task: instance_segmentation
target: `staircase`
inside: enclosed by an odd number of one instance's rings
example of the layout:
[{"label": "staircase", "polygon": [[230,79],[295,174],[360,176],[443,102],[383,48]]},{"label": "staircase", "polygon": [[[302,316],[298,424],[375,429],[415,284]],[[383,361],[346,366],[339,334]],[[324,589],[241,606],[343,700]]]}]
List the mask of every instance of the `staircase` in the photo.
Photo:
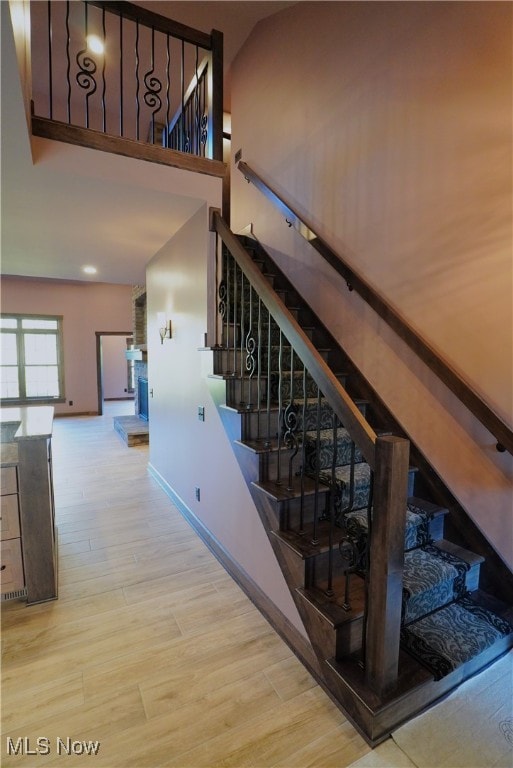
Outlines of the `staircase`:
[{"label": "staircase", "polygon": [[[406,469],[398,485],[369,460],[365,441],[355,439],[353,425],[365,424],[385,451],[408,446],[401,429],[381,401],[259,243],[254,238],[226,236],[220,273],[219,303],[221,343],[213,349],[212,383],[225,382],[226,398],[219,410],[250,491],[318,660],[318,679],[371,744],[377,744],[394,728],[497,659],[513,646],[512,601],[503,599],[487,574],[487,558],[463,546],[459,536],[445,537],[454,502],[416,447],[409,454],[420,461]],[[319,376],[306,368],[297,347],[290,344],[277,320],[277,312],[287,313],[316,350],[321,374],[326,366],[351,400],[345,425],[319,387]],[[256,268],[273,292],[267,308],[252,277]],[[387,528],[383,487],[394,500],[395,523]],[[388,652],[397,643],[397,655]]]}]

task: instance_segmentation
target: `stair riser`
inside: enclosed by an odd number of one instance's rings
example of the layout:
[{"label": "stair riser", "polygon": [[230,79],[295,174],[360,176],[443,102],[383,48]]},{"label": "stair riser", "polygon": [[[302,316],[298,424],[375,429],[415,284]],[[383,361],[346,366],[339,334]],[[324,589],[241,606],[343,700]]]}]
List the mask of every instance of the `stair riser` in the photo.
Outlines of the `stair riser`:
[{"label": "stair riser", "polygon": [[[239,346],[234,351],[233,347],[229,349],[214,349],[213,373],[222,375],[228,372],[236,371],[240,373],[242,369],[246,374],[248,359],[251,360],[245,347],[241,350]],[[260,352],[260,361],[256,350],[254,354],[254,361],[255,371],[261,370],[262,376],[268,376],[267,349],[267,340],[265,340],[265,345]],[[290,376],[291,348],[287,346],[282,348],[282,357],[281,364],[283,376]],[[272,346],[271,355],[271,371],[277,371],[279,368],[279,348]],[[296,370],[301,370],[301,365],[297,356],[294,356],[294,366]],[[321,356],[326,360],[329,355],[329,350],[320,351]]]},{"label": "stair riser", "polygon": [[300,531],[301,515],[304,526],[312,523],[315,516],[329,515],[329,496],[327,491],[320,486],[316,501],[314,494],[303,497],[302,511],[300,498],[291,500],[285,504],[278,505],[277,513],[281,530],[291,530]]}]

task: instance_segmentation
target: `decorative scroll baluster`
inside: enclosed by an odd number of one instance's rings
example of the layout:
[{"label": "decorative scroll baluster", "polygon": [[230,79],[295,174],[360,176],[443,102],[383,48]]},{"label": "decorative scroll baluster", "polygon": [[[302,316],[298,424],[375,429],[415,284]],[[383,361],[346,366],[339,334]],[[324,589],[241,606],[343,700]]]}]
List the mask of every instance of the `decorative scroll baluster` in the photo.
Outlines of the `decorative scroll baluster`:
[{"label": "decorative scroll baluster", "polygon": [[154,76],[155,68],[154,64],[155,52],[155,31],[152,26],[151,31],[150,66],[150,68],[144,76],[144,82],[146,89],[144,96],[144,102],[151,110],[151,142],[155,143],[155,114],[161,109],[162,103],[161,99],[159,95],[162,88],[162,84],[158,78]]},{"label": "decorative scroll baluster", "polygon": [[[282,408],[283,408],[282,401],[282,365],[283,343],[283,336],[281,330],[279,332],[278,368],[278,416],[280,423],[283,417]],[[277,461],[276,484],[280,486],[282,481],[281,476],[281,445],[282,427],[279,423],[277,438]]]},{"label": "decorative scroll baluster", "polygon": [[303,400],[302,413],[301,465],[300,478],[300,502],[299,525],[299,531],[302,535],[304,532],[304,517],[305,491],[304,487],[305,473],[306,447],[306,430],[307,408],[307,403],[306,368],[303,364],[302,387],[302,396]]},{"label": "decorative scroll baluster", "polygon": [[[97,65],[93,58],[87,55],[87,43],[86,47],[77,53],[76,60],[79,70],[76,77],[77,84],[85,91],[85,117],[86,127],[89,128],[89,99],[97,91],[97,84],[94,76],[97,70]],[[86,3],[85,8],[85,40],[87,40],[88,34],[88,6]]]},{"label": "decorative scroll baluster", "polygon": [[258,309],[257,332],[257,432],[256,439],[261,440],[261,425],[260,421],[261,415],[261,409],[262,395],[261,391],[262,377],[262,303],[260,297],[258,297]]},{"label": "decorative scroll baluster", "polygon": [[293,487],[293,462],[298,453],[299,447],[297,436],[298,423],[298,411],[295,402],[294,388],[295,384],[294,359],[294,352],[291,346],[290,349],[291,359],[290,370],[291,392],[290,401],[285,410],[284,417],[284,426],[285,430],[284,437],[284,443],[291,451],[289,462],[288,485],[287,490],[291,491]]},{"label": "decorative scroll baluster", "polygon": [[253,333],[253,289],[250,283],[248,281],[249,293],[249,310],[248,331],[246,335],[246,354],[245,365],[248,376],[248,399],[245,407],[249,410],[253,407],[252,400],[252,394],[253,378],[256,366],[255,354],[256,342]]},{"label": "decorative scroll baluster", "polygon": [[237,354],[238,338],[237,334],[238,302],[238,279],[237,274],[239,269],[237,264],[234,259],[233,262],[233,315],[233,376],[235,376],[237,371]]}]

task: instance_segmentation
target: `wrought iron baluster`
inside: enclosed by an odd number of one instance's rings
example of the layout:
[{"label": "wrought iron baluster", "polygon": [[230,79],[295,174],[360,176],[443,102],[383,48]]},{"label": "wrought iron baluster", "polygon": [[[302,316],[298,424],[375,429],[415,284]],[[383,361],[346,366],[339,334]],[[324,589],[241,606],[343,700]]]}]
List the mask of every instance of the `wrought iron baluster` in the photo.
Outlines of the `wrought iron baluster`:
[{"label": "wrought iron baluster", "polygon": [[362,649],[361,666],[365,668],[366,656],[367,628],[368,606],[369,577],[370,559],[370,545],[372,529],[372,514],[374,483],[374,471],[370,472],[370,479],[369,494],[367,508],[367,519],[368,531],[365,544],[364,582],[364,609],[362,631]]},{"label": "wrought iron baluster", "polygon": [[102,129],[105,134],[106,132],[106,99],[105,101],[106,93],[106,80],[105,76],[106,60],[105,52],[106,48],[106,33],[105,12],[105,8],[102,8],[102,24],[103,44],[103,48],[104,52],[102,56],[102,94],[101,98],[102,112]]},{"label": "wrought iron baluster", "polygon": [[266,402],[267,410],[267,433],[265,446],[270,447],[271,445],[271,348],[271,315],[269,309],[267,309],[268,328],[267,331],[267,404]]},{"label": "wrought iron baluster", "polygon": [[184,103],[185,85],[184,59],[185,55],[184,50],[184,42],[182,39],[181,44],[181,103],[180,126],[181,138],[179,147],[182,151],[186,152],[185,143],[185,107]]},{"label": "wrought iron baluster", "polygon": [[[335,493],[330,493],[330,505],[328,555],[328,583],[326,593],[330,597],[334,595],[333,588],[333,546],[334,536],[335,514]],[[332,431],[333,439],[332,463],[331,470],[331,486],[334,490],[336,486],[336,473],[338,446],[338,419],[335,413],[332,414],[333,422],[333,427]]]},{"label": "wrought iron baluster", "polygon": [[245,406],[246,402],[244,398],[245,386],[244,355],[245,329],[245,310],[244,303],[245,281],[245,277],[241,268],[240,273],[240,317],[239,360],[240,365],[239,368],[241,381],[240,388],[241,393],[240,402],[240,406]]},{"label": "wrought iron baluster", "polygon": [[291,491],[293,487],[293,462],[298,453],[299,447],[297,436],[298,423],[298,414],[297,407],[295,403],[295,391],[294,349],[289,345],[291,358],[290,365],[290,376],[291,388],[290,401],[284,412],[284,426],[285,430],[284,437],[284,443],[291,451],[289,459],[288,485],[287,490]]},{"label": "wrought iron baluster", "polygon": [[253,378],[256,366],[255,355],[256,342],[253,333],[253,288],[248,280],[249,292],[249,308],[248,331],[246,335],[246,359],[245,363],[248,374],[248,399],[245,407],[249,410],[253,408],[252,397]]},{"label": "wrought iron baluster", "polygon": [[123,89],[123,17],[120,13],[119,20],[119,79],[120,101],[120,136],[124,137],[124,112]]},{"label": "wrought iron baluster", "polygon": [[48,56],[49,78],[49,115],[50,119],[53,119],[53,88],[52,45],[52,23],[51,2],[48,0],[47,6],[48,26]]},{"label": "wrought iron baluster", "polygon": [[314,513],[312,537],[312,544],[318,544],[317,532],[318,524],[319,491],[320,481],[319,475],[320,473],[320,439],[321,407],[321,393],[319,387],[317,387],[316,427],[315,463],[315,478],[314,501]]},{"label": "wrought iron baluster", "polygon": [[154,76],[155,68],[154,58],[155,56],[155,30],[152,25],[151,32],[150,63],[150,68],[144,76],[144,82],[146,89],[144,96],[144,102],[151,110],[151,143],[155,143],[155,115],[160,109],[162,105],[161,99],[159,95],[162,88],[162,84],[158,78]]},{"label": "wrought iron baluster", "polygon": [[208,137],[208,124],[207,103],[206,92],[207,78],[208,64],[204,71],[202,77],[202,95],[201,118],[201,128],[200,151],[201,156],[205,156],[206,148]]},{"label": "wrought iron baluster", "polygon": [[236,261],[232,257],[233,271],[233,314],[232,323],[233,323],[232,330],[232,348],[233,346],[232,354],[233,358],[232,375],[236,377],[237,367],[237,352],[238,340],[237,333],[238,287],[238,282],[237,273],[238,267]]},{"label": "wrought iron baluster", "polygon": [[279,328],[279,339],[278,362],[278,417],[279,421],[277,439],[277,467],[276,484],[281,486],[281,449],[282,421],[283,416],[282,411],[282,357],[283,347],[282,340],[283,338],[281,330]]},{"label": "wrought iron baluster", "polygon": [[[231,265],[231,255],[226,248],[224,251],[225,255],[225,262],[227,286],[227,303],[226,326],[226,349],[229,350],[230,346],[230,330],[232,319],[232,289],[231,284],[232,280]],[[230,368],[228,354],[227,357],[227,361],[228,373]]]},{"label": "wrought iron baluster", "polygon": [[260,422],[261,410],[261,402],[262,398],[261,394],[262,376],[262,316],[261,318],[262,310],[262,302],[260,297],[258,295],[258,309],[257,332],[257,410],[257,432],[256,439],[260,441],[261,435],[261,426]]},{"label": "wrought iron baluster", "polygon": [[166,36],[166,52],[167,56],[166,61],[166,122],[164,138],[164,145],[169,148],[169,134],[170,112],[170,100],[171,78],[171,70],[170,47],[170,37],[168,33]]},{"label": "wrought iron baluster", "polygon": [[140,101],[139,97],[140,89],[139,66],[140,65],[139,50],[139,24],[137,20],[136,22],[135,56],[136,66],[135,74],[136,76],[136,139],[139,140],[140,134]]},{"label": "wrought iron baluster", "polygon": [[302,395],[303,399],[302,414],[301,464],[300,475],[300,502],[299,525],[299,531],[302,535],[304,532],[304,516],[305,494],[304,484],[305,476],[306,442],[306,425],[307,403],[306,370],[306,367],[303,363],[302,386]]},{"label": "wrought iron baluster", "polygon": [[[76,80],[78,84],[85,92],[85,116],[86,128],[89,128],[89,98],[96,92],[97,84],[94,75],[97,70],[96,63],[92,57],[87,55],[87,43],[86,47],[82,49],[77,53],[76,60],[79,70],[76,76]],[[85,40],[87,40],[88,34],[88,6],[86,3],[84,7],[85,11]]]},{"label": "wrought iron baluster", "polygon": [[195,124],[194,133],[194,154],[199,155],[199,92],[198,63],[198,47],[196,44],[195,49],[195,73],[196,81],[194,91],[195,115],[194,126]]},{"label": "wrought iron baluster", "polygon": [[67,62],[66,71],[67,95],[67,120],[68,124],[71,124],[71,81],[70,74],[71,70],[70,47],[71,38],[70,33],[69,17],[70,9],[70,1],[66,0],[66,14],[65,18],[66,36],[66,64]]}]

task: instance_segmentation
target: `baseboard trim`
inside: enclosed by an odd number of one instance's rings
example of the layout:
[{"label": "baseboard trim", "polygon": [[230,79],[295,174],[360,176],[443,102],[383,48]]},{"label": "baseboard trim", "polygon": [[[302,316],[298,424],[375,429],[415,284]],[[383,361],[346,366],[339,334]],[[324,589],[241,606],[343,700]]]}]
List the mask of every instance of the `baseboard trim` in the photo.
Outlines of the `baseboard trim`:
[{"label": "baseboard trim", "polygon": [[269,598],[252,578],[244,569],[230,554],[196,515],[192,512],[181,498],[152,464],[148,462],[148,471],[171,500],[185,519],[232,578],[240,587],[255,606],[315,679],[328,694],[332,698],[331,694],[326,690],[325,684],[320,676],[318,662],[312,647],[308,641]]}]

